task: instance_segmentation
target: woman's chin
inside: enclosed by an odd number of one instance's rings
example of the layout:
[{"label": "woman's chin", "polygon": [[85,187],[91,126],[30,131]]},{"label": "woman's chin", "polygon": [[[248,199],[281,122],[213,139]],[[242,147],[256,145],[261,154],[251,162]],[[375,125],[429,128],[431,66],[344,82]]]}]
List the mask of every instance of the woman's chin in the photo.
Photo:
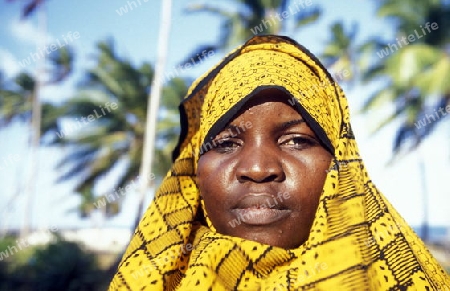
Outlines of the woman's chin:
[{"label": "woman's chin", "polygon": [[236,237],[240,237],[244,239],[254,241],[263,244],[270,245],[275,247],[279,247],[285,249],[292,249],[296,248],[302,244],[307,240],[305,239],[293,239],[293,235],[286,232],[284,232],[280,229],[269,229],[265,228],[255,229],[250,230],[247,228],[242,230],[242,232],[234,232],[226,235],[228,235]]}]

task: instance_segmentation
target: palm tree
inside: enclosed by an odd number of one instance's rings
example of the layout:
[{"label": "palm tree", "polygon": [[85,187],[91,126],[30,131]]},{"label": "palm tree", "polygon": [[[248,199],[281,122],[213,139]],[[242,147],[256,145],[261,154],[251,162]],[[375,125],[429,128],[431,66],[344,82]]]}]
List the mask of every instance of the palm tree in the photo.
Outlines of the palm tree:
[{"label": "palm tree", "polygon": [[308,24],[315,22],[321,14],[320,8],[316,6],[310,7],[304,4],[299,4],[295,1],[283,0],[273,0],[269,1],[261,0],[230,0],[234,9],[225,8],[224,5],[212,4],[201,4],[191,5],[187,7],[187,12],[207,12],[223,19],[221,26],[219,39],[218,43],[201,45],[196,51],[189,56],[186,60],[194,59],[205,50],[212,51],[227,50],[258,34],[270,34],[287,33],[290,23],[295,30]]},{"label": "palm tree", "polygon": [[[100,208],[105,211],[107,216],[116,215],[120,210],[120,203],[124,195],[136,190],[143,149],[147,102],[147,96],[152,84],[154,73],[152,66],[146,62],[137,68],[129,61],[118,56],[115,51],[114,44],[110,42],[100,42],[97,47],[99,52],[96,65],[88,73],[75,96],[60,107],[61,115],[52,117],[53,122],[57,122],[59,131],[54,133],[51,144],[66,146],[70,152],[60,161],[58,166],[61,172],[59,182],[74,178],[78,180],[75,189],[83,198],[79,208],[80,214],[85,217],[94,210]],[[157,129],[162,129],[157,141],[159,148],[156,155],[160,158],[150,179],[167,173],[170,157],[165,145],[174,143],[178,135],[178,130],[168,126],[177,124],[178,115],[173,114],[178,109],[172,104],[178,104],[188,89],[186,83],[180,79],[175,79],[164,86],[163,101],[163,119]],[[116,170],[119,174],[119,178],[103,191],[100,198],[96,193],[95,187],[99,182],[113,177]]]},{"label": "palm tree", "polygon": [[[386,85],[370,97],[363,108],[363,112],[368,112],[374,107],[390,103],[395,105],[395,110],[378,125],[375,130],[379,130],[394,120],[400,120],[401,124],[394,142],[394,154],[398,153],[408,145],[406,152],[413,150],[423,141],[444,118],[435,114],[450,104],[450,85],[448,81],[450,77],[450,35],[449,31],[450,5],[442,1],[427,1],[409,0],[401,2],[397,1],[386,0],[381,2],[378,11],[379,16],[389,18],[396,23],[397,32],[396,40],[383,46],[377,45],[377,60],[364,77],[364,81],[373,81],[380,78],[386,80]],[[399,41],[411,35],[415,36],[415,40],[407,45]],[[422,27],[434,23],[438,24],[439,29],[427,31]],[[427,124],[422,123],[428,115],[434,121]],[[379,53],[383,50],[388,53],[387,57]],[[417,35],[421,36],[419,40]]]},{"label": "palm tree", "polygon": [[[35,91],[36,81],[29,73],[21,72],[11,80],[3,80],[0,74],[0,128],[12,125],[14,122],[29,123],[31,122],[33,99],[33,95]],[[61,113],[61,109],[55,104],[47,102],[43,102],[42,107],[43,116],[40,125],[40,131],[43,137],[49,133],[57,129],[57,124],[53,118]]]},{"label": "palm tree", "polygon": [[[31,225],[31,220],[32,200],[34,193],[34,187],[37,179],[38,159],[38,150],[41,134],[40,130],[41,114],[40,91],[43,81],[41,76],[44,74],[44,70],[45,56],[39,59],[38,67],[36,77],[36,81],[33,89],[31,115],[31,139],[30,143],[31,147],[31,153],[30,172],[26,186],[26,192],[28,196],[24,213],[25,214],[23,227],[21,231],[21,236],[27,236]],[[32,0],[25,5],[22,11],[22,18],[24,19],[28,18],[44,4],[44,1],[40,0]],[[42,8],[39,13],[38,22],[39,30],[45,34],[46,30],[46,16],[45,12]],[[46,39],[40,39],[39,41],[41,45],[45,45]]]},{"label": "palm tree", "polygon": [[[44,54],[39,60],[32,95],[31,118],[30,145],[31,149],[30,172],[25,187],[26,187],[25,192],[28,196],[24,213],[25,214],[23,227],[21,231],[21,236],[27,236],[31,223],[32,201],[34,194],[34,188],[37,180],[38,172],[38,165],[39,161],[38,156],[38,148],[40,143],[41,137],[42,105],[40,99],[40,93],[41,89],[44,84],[43,76],[45,75],[45,69],[46,57]],[[33,13],[38,12],[38,28],[44,36],[48,27],[46,27],[47,17],[46,12],[44,8],[45,0],[29,0],[24,6],[22,10],[22,19],[27,19],[31,17]],[[68,53],[69,58],[64,59],[60,51],[59,56],[53,58],[52,63],[60,62],[57,67],[65,66],[70,69],[66,73],[71,71],[71,62],[70,53]],[[67,75],[59,73],[59,78],[54,80],[54,82],[61,82]],[[38,40],[41,47],[45,46],[46,42],[45,37]],[[6,0],[9,2],[18,1],[16,0]]]},{"label": "palm tree", "polygon": [[[155,72],[150,64],[144,63],[138,67],[133,66],[129,61],[117,55],[112,42],[102,42],[98,44],[99,53],[97,63],[88,73],[77,94],[61,107],[62,115],[53,117],[59,124],[59,131],[53,137],[52,143],[68,147],[71,151],[58,165],[62,172],[59,181],[75,178],[79,181],[75,189],[81,196],[82,200],[77,210],[82,217],[86,217],[99,207],[106,216],[112,216],[120,212],[121,201],[125,195],[137,190],[140,181],[137,181],[143,161],[144,135],[147,120],[148,94],[153,84]],[[153,172],[150,177],[141,177],[147,181],[155,176],[160,177],[167,173],[171,163],[171,152],[178,140],[179,126],[178,105],[186,93],[188,88],[185,80],[175,77],[162,87],[162,107],[159,114],[160,119],[157,125],[156,151]],[[118,180],[105,189],[100,197],[95,192],[95,186],[112,176],[111,172],[120,172]],[[100,117],[85,125],[78,123],[83,118],[93,114],[95,109],[98,113],[108,105],[111,110],[103,111]],[[140,220],[142,206],[145,198],[141,196],[135,222]],[[113,274],[122,256],[120,254],[107,273]]]},{"label": "palm tree", "polygon": [[[400,120],[400,125],[397,131],[393,146],[394,158],[418,149],[419,163],[423,192],[423,213],[422,237],[423,241],[428,241],[428,199],[425,175],[424,160],[419,147],[422,142],[442,121],[446,115],[444,110],[450,103],[450,57],[449,53],[450,45],[450,21],[450,6],[447,2],[438,0],[430,1],[409,0],[403,1],[384,0],[379,3],[378,15],[394,22],[396,27],[396,41],[375,44],[377,58],[372,66],[364,76],[364,81],[385,80],[385,85],[369,98],[363,107],[361,112],[368,112],[373,108],[390,104],[394,104],[395,110],[381,121],[377,126],[374,131],[380,130],[395,120]],[[434,26],[439,28],[431,30]]]},{"label": "palm tree", "polygon": [[353,83],[357,78],[359,72],[364,69],[365,56],[372,46],[373,43],[357,44],[356,38],[358,31],[358,26],[355,22],[350,29],[346,30],[342,21],[335,21],[330,28],[331,36],[326,44],[323,52],[320,57],[324,64],[330,71],[334,73],[334,78],[339,82],[348,82]]},{"label": "palm tree", "polygon": [[[11,125],[16,122],[30,124],[32,123],[33,107],[35,101],[36,87],[36,80],[29,73],[23,72],[15,76],[13,80],[1,80],[0,91],[0,129]],[[56,129],[57,124],[49,117],[59,115],[59,110],[57,106],[47,102],[43,102],[40,106],[43,116],[39,123],[39,136],[44,136],[51,131]],[[30,195],[30,191],[26,191],[19,185],[15,194],[8,202],[2,211],[7,211],[20,196],[25,192],[24,194]],[[29,195],[26,210],[27,214],[21,234],[25,236],[28,232],[30,223],[31,201]]]},{"label": "palm tree", "polygon": [[9,125],[15,121],[28,122],[30,119],[31,112],[32,96],[35,86],[35,79],[27,73],[21,73],[17,76],[16,76],[13,82],[2,79],[2,87],[0,93],[0,127],[4,127]]},{"label": "palm tree", "polygon": [[[167,59],[167,52],[168,48],[171,24],[172,4],[172,0],[166,0],[161,5],[161,18],[158,41],[157,61],[156,64],[154,78],[148,96],[148,104],[145,129],[143,139],[143,146],[142,163],[140,169],[140,176],[145,177],[150,174],[153,164],[156,140],[156,135],[157,117],[163,84],[163,75]],[[144,204],[148,189],[150,184],[148,180],[142,179],[140,182],[140,195],[137,212],[134,225],[136,229],[143,213],[144,209]]]}]

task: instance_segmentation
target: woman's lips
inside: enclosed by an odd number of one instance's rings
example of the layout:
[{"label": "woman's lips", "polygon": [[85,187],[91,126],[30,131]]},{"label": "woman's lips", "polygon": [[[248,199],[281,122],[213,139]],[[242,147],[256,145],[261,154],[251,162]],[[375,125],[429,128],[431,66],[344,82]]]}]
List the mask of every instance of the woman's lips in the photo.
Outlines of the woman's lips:
[{"label": "woman's lips", "polygon": [[290,215],[291,211],[285,207],[283,201],[276,196],[269,193],[252,193],[243,196],[238,202],[237,204],[231,211],[241,223],[258,226],[264,225],[268,225],[283,219]]},{"label": "woman's lips", "polygon": [[249,225],[253,225],[257,226],[266,225],[279,221],[290,215],[291,210],[283,209],[259,208],[253,207],[255,208],[233,209],[231,211],[237,218],[242,223]]}]

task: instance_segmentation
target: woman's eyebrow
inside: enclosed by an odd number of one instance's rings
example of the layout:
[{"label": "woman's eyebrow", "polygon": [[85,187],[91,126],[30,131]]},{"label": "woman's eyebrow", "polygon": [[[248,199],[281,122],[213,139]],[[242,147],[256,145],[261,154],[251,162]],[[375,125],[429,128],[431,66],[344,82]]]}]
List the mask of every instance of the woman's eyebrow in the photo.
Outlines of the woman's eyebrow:
[{"label": "woman's eyebrow", "polygon": [[[246,128],[242,128],[242,127],[237,125],[229,124],[218,134],[228,132],[232,134],[232,136],[235,136],[246,131]],[[305,122],[305,120],[303,119],[295,119],[297,120],[292,120],[285,122],[282,123],[276,126],[275,130],[278,131],[282,131],[287,129],[291,127]]]},{"label": "woman's eyebrow", "polygon": [[218,135],[225,134],[223,133],[227,133],[231,134],[232,137],[244,132],[247,129],[244,127],[242,127],[238,125],[228,124],[230,125],[225,126],[222,130]]},{"label": "woman's eyebrow", "polygon": [[282,123],[278,125],[276,129],[280,131],[285,130],[291,127],[305,122],[305,120],[303,119],[295,119],[297,120],[292,120],[285,122]]}]

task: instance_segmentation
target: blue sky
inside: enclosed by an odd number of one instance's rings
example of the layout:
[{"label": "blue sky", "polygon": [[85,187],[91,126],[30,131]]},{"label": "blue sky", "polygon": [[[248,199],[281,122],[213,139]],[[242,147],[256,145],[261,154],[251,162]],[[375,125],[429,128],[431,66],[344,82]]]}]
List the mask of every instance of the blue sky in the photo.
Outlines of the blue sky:
[{"label": "blue sky", "polygon": [[[430,207],[430,221],[437,225],[450,225],[450,188],[447,181],[450,165],[448,124],[442,124],[423,146],[421,151],[409,155],[392,166],[387,167],[386,163],[390,156],[395,127],[388,128],[371,137],[369,131],[379,119],[386,115],[389,108],[379,110],[367,116],[355,114],[361,104],[375,88],[376,84],[351,87],[344,86],[353,113],[353,124],[363,157],[373,180],[409,223],[416,225],[421,224],[423,200],[418,158],[422,157],[425,162],[427,189]],[[84,71],[92,66],[96,42],[110,38],[114,39],[118,53],[138,65],[145,61],[155,64],[161,1],[134,0],[138,6],[120,16],[116,10],[129,5],[125,0],[93,1],[81,0],[74,2],[49,0],[47,5],[48,19],[47,43],[53,44],[61,43],[71,35],[79,35],[77,39],[68,40],[76,52],[75,72],[67,82],[59,86],[47,86],[42,93],[42,98],[54,102],[62,102],[73,95],[75,85],[80,79]],[[136,208],[136,194],[131,193],[126,196],[123,213],[114,219],[103,221],[98,214],[89,220],[80,220],[75,213],[66,212],[77,205],[78,198],[71,190],[74,182],[55,184],[57,174],[53,166],[68,151],[43,148],[40,152],[40,166],[38,186],[33,201],[33,218],[36,227],[45,228],[50,225],[67,226],[90,226],[94,225],[127,226],[132,224]],[[0,228],[19,226],[23,218],[24,194],[8,205],[18,190],[18,185],[26,180],[28,168],[27,127],[22,124],[0,131]],[[312,0],[313,5],[321,5],[325,12],[319,22],[295,33],[287,33],[316,54],[320,54],[329,35],[328,27],[333,20],[345,18],[344,23],[350,25],[354,20],[360,24],[358,39],[362,40],[372,35],[391,40],[393,36],[393,25],[375,17],[374,1],[326,1]],[[166,73],[174,72],[176,65],[199,45],[217,42],[219,35],[220,20],[206,14],[187,14],[183,12],[188,4],[202,2],[174,0],[172,24]],[[36,28],[35,16],[31,21],[19,21],[20,4],[7,4],[3,0],[0,4],[0,68],[11,78],[21,70],[19,62],[42,49],[37,40],[40,33]],[[222,58],[225,52],[213,55],[192,68],[184,71],[184,76],[197,77]],[[24,68],[33,74],[37,65],[34,61]],[[102,187],[110,186],[111,180],[104,180]],[[225,5],[228,1],[216,1]]]}]

